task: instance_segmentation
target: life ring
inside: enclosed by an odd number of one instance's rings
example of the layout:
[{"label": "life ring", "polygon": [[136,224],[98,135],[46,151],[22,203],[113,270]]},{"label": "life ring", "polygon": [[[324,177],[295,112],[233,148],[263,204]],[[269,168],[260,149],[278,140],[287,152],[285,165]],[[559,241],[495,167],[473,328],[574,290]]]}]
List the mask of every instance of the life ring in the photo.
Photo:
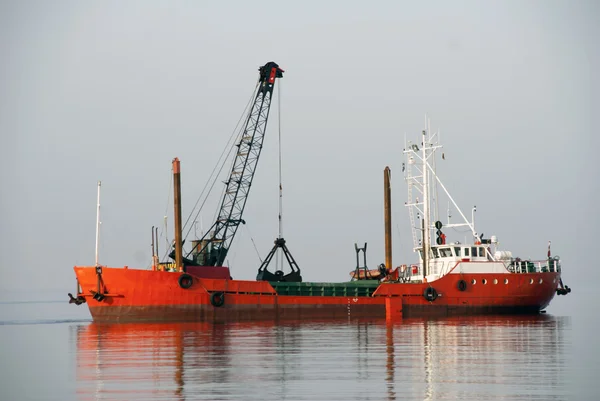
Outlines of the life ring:
[{"label": "life ring", "polygon": [[211,294],[210,299],[211,304],[216,307],[220,307],[224,305],[225,300],[223,292],[215,292]]},{"label": "life ring", "polygon": [[178,280],[178,282],[179,286],[183,289],[188,289],[192,286],[193,282],[193,278],[189,274],[183,273],[185,274],[181,274]]},{"label": "life ring", "polygon": [[459,280],[457,283],[457,289],[462,292],[463,290],[464,292],[467,288],[467,284],[465,280]]},{"label": "life ring", "polygon": [[437,291],[432,287],[427,287],[424,291],[423,295],[427,301],[432,302],[438,297]]}]

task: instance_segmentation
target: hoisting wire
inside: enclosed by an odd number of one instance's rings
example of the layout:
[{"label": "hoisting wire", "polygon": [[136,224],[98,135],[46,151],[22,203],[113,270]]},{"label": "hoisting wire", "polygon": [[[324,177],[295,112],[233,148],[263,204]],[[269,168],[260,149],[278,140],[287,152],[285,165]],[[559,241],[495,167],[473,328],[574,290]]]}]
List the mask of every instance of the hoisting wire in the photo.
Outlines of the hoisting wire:
[{"label": "hoisting wire", "polygon": [[[278,86],[278,147],[279,179],[279,203],[278,226],[279,230],[278,237],[280,240],[283,236],[283,227],[282,216],[283,212],[282,207],[283,202],[282,183],[282,157],[281,134],[281,80]],[[283,269],[283,251],[279,250],[278,253],[279,253],[276,266],[277,270]]]},{"label": "hoisting wire", "polygon": [[[246,113],[256,94],[259,83],[258,81],[252,93],[252,94],[241,115],[227,142],[208,179],[204,187],[184,225],[184,229],[189,222],[192,215],[204,193],[211,179],[213,179],[213,183],[210,188],[209,194],[225,164],[225,162],[233,150],[232,141],[236,139],[241,135],[238,131],[238,127],[246,115]],[[218,174],[213,178],[216,169],[219,164],[221,165]],[[227,155],[221,164],[221,161],[226,151],[227,151]],[[199,213],[196,213],[194,220],[198,217]],[[205,200],[200,208],[201,209],[204,204]]]},{"label": "hoisting wire", "polygon": [[[183,228],[187,227],[188,224],[192,215],[196,209],[205,192],[212,178],[212,183],[203,201],[193,219],[195,221],[198,217],[207,200],[209,195],[213,188],[226,163],[226,162],[234,148],[231,143],[244,133],[238,132],[238,128],[246,115],[248,109],[252,103],[256,95],[260,81],[258,81],[247,104],[222,152],[209,177],[204,187],[184,225]],[[187,238],[193,228],[192,224],[183,238]],[[220,167],[216,175],[215,172],[220,163]],[[223,159],[223,157],[227,150],[227,156]]]},{"label": "hoisting wire", "polygon": [[253,237],[248,227],[248,224],[244,224],[246,225],[243,225],[246,229],[253,245],[257,255],[262,265],[263,262],[263,260],[261,257],[255,242]]}]

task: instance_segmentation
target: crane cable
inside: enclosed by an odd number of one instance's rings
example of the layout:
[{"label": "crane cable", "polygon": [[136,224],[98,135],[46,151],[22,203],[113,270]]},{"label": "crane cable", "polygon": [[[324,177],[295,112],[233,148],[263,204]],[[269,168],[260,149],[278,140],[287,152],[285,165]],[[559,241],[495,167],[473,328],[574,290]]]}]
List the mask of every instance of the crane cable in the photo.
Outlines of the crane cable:
[{"label": "crane cable", "polygon": [[[169,209],[172,190],[173,180],[172,168],[171,168],[169,189],[167,199],[163,221],[163,227],[157,226],[157,228],[160,227],[160,230],[157,236],[157,242],[160,242],[164,235],[165,239],[167,251],[171,246],[168,236],[167,215]],[[158,254],[159,261],[164,260],[167,256],[169,252],[166,252],[161,260]]]},{"label": "crane cable", "polygon": [[263,259],[262,259],[259,251],[257,247],[253,237],[249,229],[248,224],[244,224],[243,226],[246,230],[247,231],[254,248],[259,260],[260,260],[261,264],[263,263]]},{"label": "crane cable", "polygon": [[[260,81],[258,81],[247,104],[234,129],[210,175],[203,189],[187,219],[183,227],[185,229],[204,194],[212,179],[212,183],[203,201],[194,217],[193,221],[196,221],[208,198],[208,196],[212,190],[215,184],[234,148],[231,143],[239,137],[243,132],[238,132],[238,128],[243,119],[247,115],[247,111],[253,100],[256,94]],[[191,224],[190,227],[183,238],[187,238],[193,227]],[[216,175],[215,172],[220,163],[220,167]],[[227,150],[227,155],[223,158],[226,152]]]},{"label": "crane cable", "polygon": [[[258,93],[259,85],[261,84],[259,79],[253,92],[236,126],[236,131],[243,117],[246,123],[235,138],[235,143],[240,143],[242,137],[246,132],[245,130],[247,126],[250,117],[246,115],[246,111],[255,104]],[[234,148],[229,144],[232,142],[227,142],[230,149],[225,160],[224,160],[220,170],[219,171],[219,176],[227,160],[230,156]],[[221,212],[221,207],[218,207],[214,213],[211,221],[216,221]],[[223,186],[220,194],[219,195],[219,199],[224,199],[225,195],[228,185]],[[231,161],[231,171],[234,168],[237,157],[238,156],[234,156]],[[252,113],[253,109],[250,109],[249,113]],[[213,182],[213,187],[216,181],[216,177],[215,176],[215,182]],[[198,214],[201,212],[199,210]],[[211,188],[212,191],[212,185]]]},{"label": "crane cable", "polygon": [[[283,204],[282,181],[282,161],[281,138],[281,81],[279,81],[277,98],[278,102],[278,157],[279,191],[279,201],[278,224],[278,238],[281,239],[283,235],[283,227],[282,216],[283,212],[282,208]],[[278,249],[277,252],[278,256],[275,257],[276,271],[281,269],[279,267],[283,268],[283,252]],[[244,224],[247,230],[254,248],[262,265],[263,261],[260,255],[253,237],[248,227],[248,224]]]},{"label": "crane cable", "polygon": [[[283,236],[283,222],[282,218],[283,212],[283,203],[282,180],[282,157],[281,134],[282,131],[281,126],[281,82],[280,80],[278,87],[278,155],[279,179],[279,200],[278,223],[278,237],[280,240]],[[278,250],[279,256],[276,261],[276,270],[279,270],[283,268],[283,251]]]},{"label": "crane cable", "polygon": [[[206,182],[190,213],[187,218],[185,223],[182,228],[182,232],[187,227],[193,214],[204,195],[204,199],[193,220],[196,221],[225,164],[233,149],[231,145],[232,139],[237,139],[241,134],[235,135],[241,122],[244,118],[248,109],[254,98],[259,87],[260,81],[257,82],[250,98],[245,107],[222,152]],[[172,248],[172,245],[168,238],[168,233],[167,216],[172,190],[173,180],[172,167],[171,169],[171,177],[167,200],[167,204],[164,217],[164,226],[161,231],[160,238],[161,240],[164,233],[166,244],[166,249],[162,260],[166,259]],[[184,236],[182,236],[184,239],[188,237],[194,225],[192,224]],[[212,183],[208,191],[205,196],[204,193],[212,179]],[[220,163],[221,166],[215,176],[215,172]],[[223,157],[227,150],[228,148],[229,150],[224,160]]]},{"label": "crane cable", "polygon": [[[169,240],[168,235],[168,227],[167,223],[168,223],[167,215],[169,207],[172,190],[173,184],[173,177],[172,168],[171,166],[170,181],[168,193],[167,202],[163,219],[164,226],[161,231],[160,238],[161,240],[164,233],[166,244],[166,251],[164,257],[163,255],[163,260],[165,260],[168,254],[172,244]],[[159,241],[159,239],[156,240]]]}]

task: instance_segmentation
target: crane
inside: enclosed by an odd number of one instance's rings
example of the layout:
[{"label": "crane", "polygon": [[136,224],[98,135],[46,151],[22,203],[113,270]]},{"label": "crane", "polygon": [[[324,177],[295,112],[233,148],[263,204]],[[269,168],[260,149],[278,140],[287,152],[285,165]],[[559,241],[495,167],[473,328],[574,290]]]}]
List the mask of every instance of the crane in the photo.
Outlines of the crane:
[{"label": "crane", "polygon": [[[274,62],[269,62],[259,68],[259,80],[253,104],[245,121],[245,125],[239,141],[236,145],[237,151],[229,177],[225,183],[226,187],[217,219],[203,237],[198,241],[193,241],[194,246],[184,259],[185,264],[200,266],[222,266],[240,224],[245,224],[242,215],[249,193],[262,148],[268,120],[274,86],[277,78],[282,78],[284,71]],[[188,259],[191,254],[194,259]]]}]

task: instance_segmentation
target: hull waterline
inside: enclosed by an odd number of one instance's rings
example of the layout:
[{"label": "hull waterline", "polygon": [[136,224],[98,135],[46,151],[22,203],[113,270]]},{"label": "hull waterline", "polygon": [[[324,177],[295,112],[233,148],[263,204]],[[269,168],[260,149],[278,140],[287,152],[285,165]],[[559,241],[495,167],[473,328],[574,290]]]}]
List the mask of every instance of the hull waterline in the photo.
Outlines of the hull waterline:
[{"label": "hull waterline", "polygon": [[[179,321],[209,322],[259,320],[386,318],[395,317],[501,314],[535,314],[544,309],[554,297],[560,278],[560,272],[513,274],[489,273],[483,274],[449,274],[431,283],[278,283],[193,277],[190,288],[183,288],[178,284],[181,273],[104,267],[100,275],[91,267],[74,267],[81,292],[77,295],[85,299],[95,322],[146,322]],[[429,301],[423,294],[428,287],[435,288],[437,297]],[[100,301],[93,297],[99,287],[104,296]],[[462,291],[457,284],[461,280],[468,284]],[[395,313],[390,313],[390,308],[394,308]]]}]

